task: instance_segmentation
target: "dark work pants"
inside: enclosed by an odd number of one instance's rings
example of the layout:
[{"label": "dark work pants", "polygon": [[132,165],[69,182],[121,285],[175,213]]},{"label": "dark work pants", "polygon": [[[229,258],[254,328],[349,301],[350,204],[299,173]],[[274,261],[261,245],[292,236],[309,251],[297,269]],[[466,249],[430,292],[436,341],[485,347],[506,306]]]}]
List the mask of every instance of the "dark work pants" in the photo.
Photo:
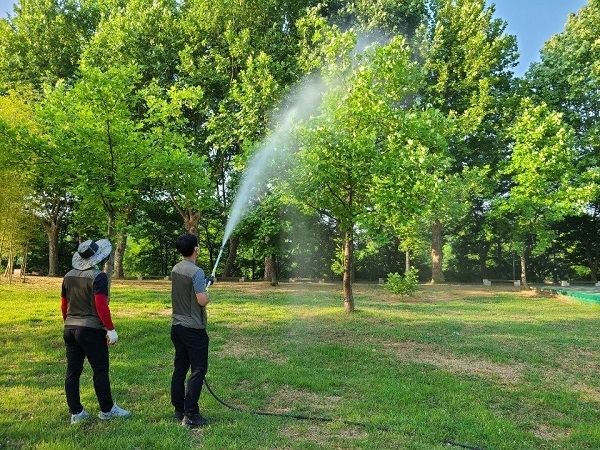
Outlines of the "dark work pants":
[{"label": "dark work pants", "polygon": [[63,337],[65,342],[67,365],[65,381],[65,390],[67,401],[71,414],[79,414],[83,409],[80,399],[80,378],[83,367],[86,356],[93,371],[93,382],[95,391],[101,411],[106,412],[110,411],[113,405],[109,376],[109,355],[105,330],[85,327],[65,327]]},{"label": "dark work pants", "polygon": [[[208,368],[208,356],[209,338],[205,329],[195,329],[173,324],[171,328],[171,339],[175,347],[174,368],[171,383],[171,401],[176,411],[180,411],[188,415],[199,414],[199,408],[198,404],[204,379]],[[190,368],[191,372],[186,385],[185,379]]]}]

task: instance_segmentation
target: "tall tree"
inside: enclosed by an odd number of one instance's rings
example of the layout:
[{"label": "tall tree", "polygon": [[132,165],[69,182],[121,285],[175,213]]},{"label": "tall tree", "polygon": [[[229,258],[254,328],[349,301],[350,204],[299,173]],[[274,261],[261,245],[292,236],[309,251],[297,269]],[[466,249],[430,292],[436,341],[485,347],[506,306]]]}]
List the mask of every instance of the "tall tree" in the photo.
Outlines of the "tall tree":
[{"label": "tall tree", "polygon": [[514,248],[521,257],[521,284],[527,288],[527,259],[534,252],[542,252],[551,246],[554,235],[551,227],[552,223],[560,220],[568,214],[577,211],[577,191],[573,189],[574,173],[572,163],[576,155],[573,146],[573,130],[564,124],[560,114],[548,110],[546,105],[534,106],[529,98],[522,102],[522,111],[511,130],[514,141],[512,154],[502,172],[509,177],[509,197],[498,199],[497,206],[499,213],[508,217],[511,224],[510,235]]},{"label": "tall tree", "polygon": [[571,218],[569,223],[580,231],[578,235],[569,234],[574,240],[572,246],[578,249],[577,260],[588,261],[591,273],[595,275],[597,262],[600,258],[600,236],[597,232],[600,222],[600,169],[600,122],[597,115],[600,110],[600,72],[597,67],[600,56],[600,47],[597,42],[600,31],[600,0],[591,0],[575,14],[569,17],[564,31],[552,37],[541,50],[540,62],[532,64],[525,77],[523,88],[524,95],[530,96],[538,103],[546,103],[550,108],[562,113],[562,119],[574,129],[574,147],[578,154],[573,160],[579,174],[578,184],[586,189],[582,193],[588,204],[581,214]]},{"label": "tall tree", "polygon": [[[134,89],[139,76],[135,67],[131,68],[111,69],[105,72],[95,69],[83,70],[80,80],[70,89],[61,84],[49,94],[41,114],[48,127],[45,131],[59,153],[55,157],[61,157],[62,173],[68,173],[73,184],[72,193],[84,207],[96,207],[105,213],[106,237],[114,241],[117,232],[124,224],[131,207],[139,198],[140,189],[147,176],[151,159],[150,146],[138,123],[131,118],[140,101]],[[112,271],[113,257],[107,270]]]},{"label": "tall tree", "polygon": [[[375,45],[352,57],[355,41],[352,34],[339,32],[324,25],[322,20],[316,17],[313,22],[308,22],[326,44],[320,51],[327,62],[322,71],[329,82],[318,114],[302,129],[292,189],[299,201],[334,219],[339,227],[343,251],[343,292],[345,311],[352,312],[355,308],[352,286],[354,273],[354,241],[357,228],[373,210],[373,205],[379,201],[387,207],[392,202],[398,206],[398,196],[406,195],[404,209],[417,210],[415,197],[407,193],[407,186],[416,180],[411,177],[425,168],[423,153],[428,146],[423,141],[423,135],[428,135],[436,114],[420,113],[419,108],[413,108],[414,95],[419,88],[420,72],[416,64],[410,62],[410,52],[403,38],[395,37],[386,45]],[[417,168],[415,172],[397,169],[404,166]],[[311,64],[318,64],[317,59],[306,59]],[[393,193],[385,194],[393,185]]]},{"label": "tall tree", "polygon": [[0,120],[4,119],[5,129],[1,139],[4,165],[19,169],[21,182],[27,186],[26,202],[23,207],[40,222],[44,229],[48,240],[48,276],[59,276],[58,239],[60,226],[64,218],[70,213],[68,188],[70,183],[68,174],[61,170],[62,160],[54,154],[53,146],[42,138],[42,127],[36,123],[34,95],[17,94],[13,90],[7,95],[0,98]]},{"label": "tall tree", "polygon": [[[428,9],[431,13],[430,20],[424,24],[418,32],[417,45],[417,56],[427,74],[427,82],[422,92],[423,100],[441,111],[456,124],[447,135],[449,154],[453,161],[448,171],[449,175],[462,173],[465,167],[480,167],[497,164],[502,155],[501,142],[496,131],[504,98],[511,88],[512,70],[517,61],[516,38],[505,33],[506,23],[499,19],[494,19],[494,6],[486,7],[486,0],[430,0]],[[442,217],[433,217],[432,222],[432,282],[444,281],[445,277],[442,268],[443,255],[442,250],[444,221]],[[454,200],[449,197],[445,197],[447,204]]]},{"label": "tall tree", "polygon": [[[10,97],[21,99],[23,111],[34,111],[39,103],[44,85],[51,85],[62,79],[70,84],[74,79],[79,63],[81,52],[95,31],[98,21],[108,2],[68,0],[63,1],[47,0],[30,0],[16,3],[13,15],[8,19],[0,19],[0,92],[10,93]],[[58,276],[58,236],[61,220],[68,212],[68,177],[59,169],[60,159],[53,156],[52,146],[39,135],[39,131],[23,122],[18,125],[24,133],[20,133],[20,142],[12,156],[19,157],[21,162],[26,162],[22,172],[29,174],[32,188],[27,206],[42,222],[48,239],[49,253],[49,275]]]},{"label": "tall tree", "polygon": [[[237,78],[232,80],[230,90],[221,105],[218,114],[210,115],[208,126],[210,133],[207,139],[213,149],[211,160],[220,155],[230,161],[226,164],[219,164],[221,174],[216,181],[219,187],[217,191],[221,207],[229,209],[233,207],[240,181],[244,179],[244,171],[253,170],[250,166],[255,155],[262,150],[262,140],[268,141],[269,129],[276,127],[275,120],[271,120],[272,111],[280,100],[283,88],[277,81],[278,74],[272,72],[276,66],[270,56],[262,52],[255,57],[249,56],[245,68],[241,70]],[[229,243],[228,257],[223,272],[224,276],[230,276],[240,238],[234,234]],[[265,183],[267,180],[256,180]],[[252,199],[258,201],[259,197]]]},{"label": "tall tree", "polygon": [[[194,139],[194,151],[209,158],[210,176],[224,229],[242,174],[259,143],[267,135],[270,128],[270,111],[280,100],[289,86],[298,80],[300,72],[297,65],[298,43],[297,19],[303,15],[310,0],[291,2],[280,0],[262,0],[258,2],[243,2],[193,0],[182,3],[181,25],[185,45],[180,54],[179,77],[187,83],[202,86],[205,93],[202,104],[190,116]],[[234,233],[230,241],[224,275],[228,275],[228,268],[232,266],[239,240]]]},{"label": "tall tree", "polygon": [[[180,3],[172,0],[134,0],[103,18],[98,31],[84,51],[82,58],[82,67],[114,70],[123,67],[136,66],[139,76],[135,88],[139,101],[136,109],[131,111],[131,118],[137,125],[140,135],[144,135],[148,144],[148,179],[142,188],[145,197],[153,196],[170,198],[182,218],[184,228],[194,234],[198,234],[198,222],[203,212],[213,207],[208,190],[206,156],[195,151],[193,138],[196,132],[190,121],[204,96],[203,90],[185,80],[180,70],[180,53],[183,48],[183,29],[180,22]],[[125,247],[126,231],[123,227],[119,233],[116,257],[122,257]],[[133,208],[144,207],[142,201],[130,205],[129,214],[134,214]]]}]

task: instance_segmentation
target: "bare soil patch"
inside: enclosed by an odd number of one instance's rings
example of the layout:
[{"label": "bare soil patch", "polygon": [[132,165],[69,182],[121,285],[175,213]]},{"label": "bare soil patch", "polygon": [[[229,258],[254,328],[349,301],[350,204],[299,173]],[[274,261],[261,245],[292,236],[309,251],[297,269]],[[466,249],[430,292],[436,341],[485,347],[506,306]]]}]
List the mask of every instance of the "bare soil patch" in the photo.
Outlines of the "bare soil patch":
[{"label": "bare soil patch", "polygon": [[288,412],[292,410],[292,406],[296,409],[300,405],[312,409],[334,410],[341,400],[340,396],[322,396],[306,390],[296,389],[292,389],[289,387],[285,387],[276,392],[271,396],[269,405],[266,409],[281,412]]},{"label": "bare soil patch", "polygon": [[522,376],[523,364],[502,364],[470,358],[459,358],[441,350],[432,345],[420,343],[404,341],[405,342],[391,342],[385,343],[385,347],[396,355],[400,360],[433,365],[439,368],[454,372],[459,372],[477,375],[487,378],[495,379],[499,380],[500,384],[507,384],[518,383],[522,381]]},{"label": "bare soil patch", "polygon": [[234,358],[244,359],[250,357],[259,358],[271,361],[278,364],[287,364],[287,359],[278,354],[270,351],[264,346],[260,346],[255,343],[243,341],[238,339],[231,342],[220,350],[214,350],[215,353]]},{"label": "bare soil patch", "polygon": [[324,427],[318,423],[309,423],[305,422],[301,423],[294,423],[290,422],[281,428],[281,434],[295,440],[306,440],[324,448],[337,449],[341,450],[348,448],[348,441],[355,439],[364,438],[368,435],[364,430],[356,427],[348,426],[332,429]]}]

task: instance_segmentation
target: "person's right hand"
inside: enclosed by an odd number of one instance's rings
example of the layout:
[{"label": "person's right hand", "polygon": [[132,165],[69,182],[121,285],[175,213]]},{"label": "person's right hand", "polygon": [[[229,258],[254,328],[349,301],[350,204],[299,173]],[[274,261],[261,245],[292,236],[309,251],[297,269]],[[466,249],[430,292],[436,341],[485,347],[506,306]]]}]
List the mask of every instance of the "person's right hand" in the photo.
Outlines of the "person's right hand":
[{"label": "person's right hand", "polygon": [[118,335],[115,328],[112,330],[107,330],[107,343],[108,345],[112,345],[116,343],[118,340]]},{"label": "person's right hand", "polygon": [[214,284],[214,277],[212,276],[210,276],[205,279],[205,286],[208,287]]}]

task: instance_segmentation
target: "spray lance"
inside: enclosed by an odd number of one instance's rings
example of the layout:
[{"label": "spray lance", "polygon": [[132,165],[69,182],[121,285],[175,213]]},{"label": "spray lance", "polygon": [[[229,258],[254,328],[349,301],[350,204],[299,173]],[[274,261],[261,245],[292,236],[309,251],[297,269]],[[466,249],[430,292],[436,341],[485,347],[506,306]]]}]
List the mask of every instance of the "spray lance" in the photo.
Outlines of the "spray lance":
[{"label": "spray lance", "polygon": [[219,252],[214,266],[210,276],[206,279],[206,287],[207,287],[211,286],[214,282],[215,277],[216,273],[216,268],[217,268],[221,258],[225,245],[226,241],[224,239]]}]

